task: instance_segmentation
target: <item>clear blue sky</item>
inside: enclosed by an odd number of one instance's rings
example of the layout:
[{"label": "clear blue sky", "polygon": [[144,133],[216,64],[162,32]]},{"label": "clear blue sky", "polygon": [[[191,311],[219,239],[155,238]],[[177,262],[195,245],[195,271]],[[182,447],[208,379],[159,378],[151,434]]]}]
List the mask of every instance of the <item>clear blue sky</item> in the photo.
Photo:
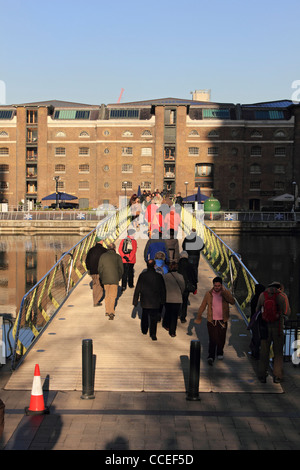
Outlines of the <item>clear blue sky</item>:
[{"label": "clear blue sky", "polygon": [[241,103],[248,103],[292,98],[292,83],[300,78],[300,35],[299,30],[300,0],[238,0],[152,0],[146,3],[139,0],[50,0],[0,0],[1,22],[1,45],[0,80],[5,83],[7,104],[55,99],[94,104],[117,102],[122,88],[125,88],[121,102],[170,97],[191,99],[190,92],[199,89],[211,89],[211,101]]}]

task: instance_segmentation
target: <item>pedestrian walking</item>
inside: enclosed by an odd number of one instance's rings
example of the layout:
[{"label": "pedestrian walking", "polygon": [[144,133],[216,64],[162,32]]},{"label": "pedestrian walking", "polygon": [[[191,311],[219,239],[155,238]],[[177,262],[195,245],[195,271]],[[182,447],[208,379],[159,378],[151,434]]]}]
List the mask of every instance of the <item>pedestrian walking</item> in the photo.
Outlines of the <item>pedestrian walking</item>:
[{"label": "pedestrian walking", "polygon": [[173,205],[170,209],[166,214],[164,220],[164,229],[168,234],[171,229],[172,229],[174,234],[175,239],[176,238],[181,221],[181,206],[177,205],[174,207]]},{"label": "pedestrian walking", "polygon": [[128,231],[128,235],[122,240],[119,245],[118,251],[122,259],[124,271],[122,277],[122,291],[126,291],[127,283],[129,288],[134,288],[134,266],[136,262],[137,242],[133,236],[132,237],[132,232]]},{"label": "pedestrian walking", "polygon": [[183,199],[181,195],[181,192],[178,192],[175,199],[175,204],[177,204],[181,206],[183,206]]},{"label": "pedestrian walking", "polygon": [[250,354],[252,358],[258,360],[260,353],[260,344],[261,340],[260,336],[261,324],[261,316],[256,310],[256,308],[260,294],[265,290],[265,286],[261,284],[255,284],[255,292],[250,302],[250,319],[249,323],[248,328],[251,332],[250,350],[249,354]]},{"label": "pedestrian walking", "polygon": [[175,260],[178,264],[179,258],[179,243],[177,238],[175,238],[174,229],[170,229],[169,233],[169,237],[165,238],[164,240],[168,251],[168,257],[170,262]]},{"label": "pedestrian walking", "polygon": [[115,305],[118,293],[118,287],[124,271],[122,259],[120,255],[116,251],[116,247],[114,243],[112,243],[106,248],[108,248],[107,252],[103,254],[100,258],[99,262],[98,269],[99,274],[104,286],[105,294],[105,305],[106,315],[108,315],[110,320],[113,320],[115,316]]},{"label": "pedestrian walking", "polygon": [[181,323],[186,323],[187,311],[189,297],[190,293],[195,293],[197,289],[197,280],[194,268],[188,260],[188,253],[184,251],[180,253],[178,265],[178,272],[183,276],[185,283],[185,288],[182,297],[182,303],[180,311],[180,319]]},{"label": "pedestrian walking", "polygon": [[159,207],[156,203],[155,205],[154,199],[150,199],[150,203],[148,203],[145,209],[144,217],[145,221],[148,225],[148,233],[149,237],[151,237],[153,230],[158,229],[159,225],[159,215],[157,211]]},{"label": "pedestrian walking", "polygon": [[216,354],[218,359],[223,359],[227,328],[229,317],[229,304],[234,305],[235,301],[231,293],[223,285],[221,277],[215,277],[213,280],[213,287],[211,290],[207,291],[199,308],[195,323],[200,324],[202,320],[202,314],[207,308],[207,326],[209,339],[208,354],[208,364],[213,365]]},{"label": "pedestrian walking", "polygon": [[153,341],[157,341],[157,324],[160,313],[161,306],[165,304],[166,298],[166,290],[163,276],[155,271],[155,261],[152,259],[147,261],[147,269],[140,274],[135,288],[133,299],[133,305],[137,307],[139,300],[142,308],[141,329],[143,334],[147,334],[148,330],[150,336]]},{"label": "pedestrian walking", "polygon": [[200,258],[200,253],[204,248],[204,243],[201,237],[196,233],[196,229],[193,228],[190,234],[186,237],[185,238],[182,244],[182,249],[188,253],[188,257],[189,261],[194,267],[196,273],[197,279],[198,281],[198,270]]},{"label": "pedestrian walking", "polygon": [[162,235],[158,230],[154,230],[152,234],[150,239],[147,242],[144,251],[144,259],[146,263],[148,259],[154,259],[157,252],[160,251],[164,252],[166,257],[166,262],[170,261],[169,260],[168,251],[167,246],[164,239],[162,239]]},{"label": "pedestrian walking", "polygon": [[166,289],[166,297],[165,312],[163,320],[162,325],[169,333],[172,338],[176,336],[177,321],[181,306],[183,293],[185,289],[185,283],[183,275],[178,273],[178,264],[174,261],[169,264],[169,271],[163,278],[165,283]]},{"label": "pedestrian walking", "polygon": [[95,308],[96,307],[102,305],[100,301],[103,297],[103,284],[99,276],[98,268],[99,260],[102,255],[108,251],[103,245],[103,240],[99,237],[95,237],[96,244],[90,248],[86,256],[86,260],[85,261],[87,270],[92,279],[93,304]]},{"label": "pedestrian walking", "polygon": [[259,379],[262,383],[266,383],[270,354],[270,347],[273,346],[273,379],[274,383],[280,383],[283,379],[283,357],[284,335],[284,318],[290,316],[291,311],[288,299],[280,282],[274,281],[267,288],[264,292],[259,295],[256,311],[261,313],[262,320],[261,325],[261,340],[260,355],[258,369],[258,375]]},{"label": "pedestrian walking", "polygon": [[164,275],[164,274],[168,273],[169,269],[165,262],[166,257],[164,252],[163,252],[160,251],[155,254],[155,268],[156,272],[157,272]]}]

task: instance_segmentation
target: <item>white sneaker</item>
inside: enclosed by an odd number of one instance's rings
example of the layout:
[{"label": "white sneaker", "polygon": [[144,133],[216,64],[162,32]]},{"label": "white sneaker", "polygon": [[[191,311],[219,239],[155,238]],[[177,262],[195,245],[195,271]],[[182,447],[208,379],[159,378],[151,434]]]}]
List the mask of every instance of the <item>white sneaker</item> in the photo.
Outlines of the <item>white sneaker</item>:
[{"label": "white sneaker", "polygon": [[223,360],[224,356],[223,355],[219,355],[216,357],[220,360]]}]

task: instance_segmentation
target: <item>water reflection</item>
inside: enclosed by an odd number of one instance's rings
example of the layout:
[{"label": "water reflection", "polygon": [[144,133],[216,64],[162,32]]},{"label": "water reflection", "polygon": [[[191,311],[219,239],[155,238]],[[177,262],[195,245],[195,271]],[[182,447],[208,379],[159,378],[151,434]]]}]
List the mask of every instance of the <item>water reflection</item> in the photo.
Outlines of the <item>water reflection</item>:
[{"label": "water reflection", "polygon": [[[0,313],[11,313],[15,314],[18,310],[23,296],[37,281],[41,279],[65,251],[73,247],[82,237],[81,235],[49,235],[23,236],[9,235],[0,237]],[[278,236],[243,234],[242,237],[225,235],[221,237],[233,250],[240,254],[245,265],[259,282],[266,285],[273,280],[277,280],[283,283],[294,313],[300,313],[300,294],[299,290],[300,280],[300,246],[296,236]]]},{"label": "water reflection", "polygon": [[0,313],[9,313],[14,314],[18,311],[22,298],[27,291],[37,283],[49,270],[61,256],[65,252],[74,246],[83,236],[77,235],[48,235],[24,236],[9,235],[0,237]]},{"label": "water reflection", "polygon": [[241,255],[243,262],[256,279],[261,283],[266,285],[275,280],[283,283],[285,287],[285,291],[289,298],[293,314],[300,313],[300,294],[299,290],[300,280],[300,246],[296,236],[279,236],[243,234],[243,236],[229,235],[225,235],[221,237],[229,247]]}]

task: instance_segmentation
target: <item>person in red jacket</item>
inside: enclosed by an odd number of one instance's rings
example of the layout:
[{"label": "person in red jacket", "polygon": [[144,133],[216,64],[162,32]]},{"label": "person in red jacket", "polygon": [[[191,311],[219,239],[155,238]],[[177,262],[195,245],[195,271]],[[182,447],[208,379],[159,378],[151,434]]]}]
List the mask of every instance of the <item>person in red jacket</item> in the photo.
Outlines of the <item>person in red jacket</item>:
[{"label": "person in red jacket", "polygon": [[124,272],[122,278],[122,291],[126,291],[127,283],[129,288],[134,288],[134,267],[136,260],[137,242],[129,230],[127,237],[121,240],[118,250],[123,262]]},{"label": "person in red jacket", "polygon": [[166,215],[164,219],[164,227],[168,234],[169,232],[170,234],[170,230],[174,229],[174,238],[176,238],[177,237],[178,229],[180,225],[181,221],[181,216],[179,211],[178,210],[178,206],[176,209],[173,205],[173,207],[171,207],[169,212]]}]

